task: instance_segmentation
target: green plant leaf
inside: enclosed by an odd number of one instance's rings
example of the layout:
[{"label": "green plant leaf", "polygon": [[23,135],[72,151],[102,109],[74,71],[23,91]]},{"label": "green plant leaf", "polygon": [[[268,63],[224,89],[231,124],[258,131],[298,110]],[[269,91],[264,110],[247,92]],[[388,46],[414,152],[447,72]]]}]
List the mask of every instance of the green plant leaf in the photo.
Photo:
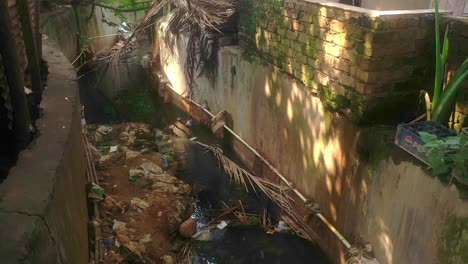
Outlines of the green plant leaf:
[{"label": "green plant leaf", "polygon": [[449,148],[454,149],[458,149],[460,148],[461,138],[458,136],[451,136],[453,137],[448,137],[444,139],[444,144],[446,144]]},{"label": "green plant leaf", "polygon": [[432,118],[433,120],[443,124],[447,123],[451,112],[451,107],[455,101],[458,93],[463,86],[464,81],[468,79],[468,58],[463,63],[458,69],[447,85],[445,90],[443,94],[441,95],[439,103],[433,107],[433,113]]},{"label": "green plant leaf", "polygon": [[441,65],[443,68],[443,70],[445,70],[445,66],[447,62],[448,58],[449,48],[449,40],[448,36],[449,32],[449,25],[447,25],[446,28],[445,32],[443,45],[441,59]]},{"label": "green plant leaf", "polygon": [[432,171],[434,175],[439,175],[447,173],[451,170],[448,164],[445,159],[445,155],[441,152],[437,151],[433,151],[428,155],[430,165],[429,168],[433,170]]},{"label": "green plant leaf", "polygon": [[462,153],[455,153],[450,155],[451,160],[453,161],[454,167],[461,169],[462,171],[466,170],[466,164],[467,160],[466,157],[462,157],[464,156],[460,154]]},{"label": "green plant leaf", "polygon": [[422,131],[418,131],[419,134],[424,143],[430,143],[438,140],[437,136],[433,134],[426,132]]},{"label": "green plant leaf", "polygon": [[440,140],[435,140],[437,141],[432,141],[428,143],[424,144],[424,148],[425,147],[429,149],[438,149],[440,150],[448,148],[444,141]]},{"label": "green plant leaf", "polygon": [[432,109],[433,111],[438,104],[439,98],[442,92],[443,74],[444,68],[442,64],[442,59],[440,45],[440,18],[438,6],[440,1],[436,0],[434,1],[435,8],[435,48],[436,50],[435,55],[436,59],[434,89],[433,94]]}]

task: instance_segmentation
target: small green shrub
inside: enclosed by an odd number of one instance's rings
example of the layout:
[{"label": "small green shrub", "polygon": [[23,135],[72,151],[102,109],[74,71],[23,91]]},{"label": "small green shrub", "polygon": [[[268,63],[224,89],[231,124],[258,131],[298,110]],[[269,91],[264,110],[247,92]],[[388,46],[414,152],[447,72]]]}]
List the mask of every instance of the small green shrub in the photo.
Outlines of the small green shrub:
[{"label": "small green shrub", "polygon": [[461,174],[462,179],[464,182],[468,182],[468,137],[464,135],[453,136],[440,139],[435,135],[425,132],[419,132],[421,139],[425,142],[424,147],[426,148],[429,160],[429,167],[432,171],[434,175],[447,175],[454,170]]}]

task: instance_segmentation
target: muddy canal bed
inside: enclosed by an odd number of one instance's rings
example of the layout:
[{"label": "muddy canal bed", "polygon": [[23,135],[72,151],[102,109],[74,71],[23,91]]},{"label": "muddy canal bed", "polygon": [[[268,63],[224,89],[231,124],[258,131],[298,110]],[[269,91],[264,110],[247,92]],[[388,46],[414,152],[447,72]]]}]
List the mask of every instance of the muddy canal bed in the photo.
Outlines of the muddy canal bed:
[{"label": "muddy canal bed", "polygon": [[[90,198],[100,203],[101,235],[98,245],[104,252],[101,256],[102,263],[198,263],[202,264],[229,263],[330,263],[315,244],[296,235],[294,231],[278,220],[281,212],[263,195],[253,192],[246,192],[242,186],[236,185],[220,165],[219,161],[208,150],[188,140],[195,137],[206,143],[221,143],[209,131],[190,119],[188,115],[170,104],[164,104],[152,89],[152,82],[143,75],[121,85],[118,91],[113,91],[107,82],[98,80],[91,74],[80,78],[81,100],[84,104],[88,135],[100,185],[90,188]],[[235,156],[226,149],[224,153],[248,171]],[[187,229],[181,230],[181,225]]]},{"label": "muddy canal bed", "polygon": [[99,242],[104,250],[102,263],[287,263],[327,263],[324,256],[312,243],[297,236],[283,223],[276,222],[273,215],[266,210],[271,206],[268,200],[256,193],[249,193],[232,183],[229,177],[218,165],[215,158],[198,145],[182,138],[166,134],[162,131],[141,123],[125,123],[110,125],[87,125],[89,144],[96,166],[99,185],[91,186],[89,198],[99,201],[101,236]]}]

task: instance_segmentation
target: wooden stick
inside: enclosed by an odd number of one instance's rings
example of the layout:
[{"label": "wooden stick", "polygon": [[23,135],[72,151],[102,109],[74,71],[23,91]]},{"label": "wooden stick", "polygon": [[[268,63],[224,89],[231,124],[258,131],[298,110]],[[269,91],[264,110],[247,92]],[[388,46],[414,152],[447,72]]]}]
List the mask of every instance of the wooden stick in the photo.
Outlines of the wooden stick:
[{"label": "wooden stick", "polygon": [[236,206],[234,207],[233,207],[229,209],[217,217],[213,219],[210,222],[209,221],[207,225],[211,225],[214,221],[221,219],[220,218],[229,214],[240,207]]}]

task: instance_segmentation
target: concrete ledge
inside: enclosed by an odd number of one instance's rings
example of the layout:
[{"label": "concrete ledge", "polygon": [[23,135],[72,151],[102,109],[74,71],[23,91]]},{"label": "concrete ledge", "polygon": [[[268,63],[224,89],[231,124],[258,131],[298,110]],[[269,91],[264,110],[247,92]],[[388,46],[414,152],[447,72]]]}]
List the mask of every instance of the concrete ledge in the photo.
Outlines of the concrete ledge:
[{"label": "concrete ledge", "polygon": [[43,51],[44,60],[48,61],[50,74],[49,73],[48,87],[44,92],[42,104],[42,117],[36,122],[40,135],[29,147],[21,153],[17,164],[10,172],[9,176],[0,187],[0,237],[4,238],[0,249],[0,257],[4,263],[88,263],[88,245],[85,166],[84,159],[84,149],[81,136],[81,121],[78,84],[74,70],[63,54],[44,42]]},{"label": "concrete ledge", "polygon": [[[339,3],[330,2],[321,0],[302,0],[302,1],[310,3],[318,4],[322,6],[327,7],[338,8],[347,11],[355,12],[359,13],[373,17],[387,16],[400,15],[418,15],[433,14],[435,11],[435,9],[425,9],[403,10],[376,10],[360,7]],[[439,10],[440,13],[446,14],[450,14],[453,12],[449,10]]]}]

